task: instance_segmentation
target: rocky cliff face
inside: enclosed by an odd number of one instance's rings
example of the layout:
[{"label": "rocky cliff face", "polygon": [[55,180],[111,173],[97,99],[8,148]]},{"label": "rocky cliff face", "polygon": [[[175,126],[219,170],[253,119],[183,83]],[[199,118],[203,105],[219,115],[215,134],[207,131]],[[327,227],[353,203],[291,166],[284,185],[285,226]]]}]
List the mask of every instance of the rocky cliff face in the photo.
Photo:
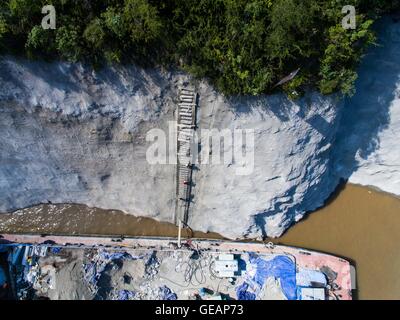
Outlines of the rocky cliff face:
[{"label": "rocky cliff face", "polygon": [[278,236],[291,224],[301,218],[305,212],[320,207],[338,183],[333,176],[330,160],[333,151],[331,147],[337,130],[341,104],[333,98],[324,98],[318,95],[310,95],[297,102],[291,102],[282,96],[236,99],[225,101],[203,86],[200,91],[204,100],[200,108],[200,128],[234,129],[238,128],[254,130],[254,169],[250,174],[241,176],[236,174],[239,165],[235,162],[217,165],[201,165],[195,176],[195,196],[189,224],[201,230],[209,230],[232,236],[243,235],[254,236],[258,235]]},{"label": "rocky cliff face", "polygon": [[[205,82],[193,82],[185,74],[140,69],[136,67],[106,68],[98,72],[78,64],[29,62],[6,57],[0,59],[0,211],[8,211],[40,203],[81,203],[102,208],[119,209],[138,216],[147,216],[173,223],[175,207],[175,164],[149,164],[145,155],[151,142],[146,141],[146,133],[151,129],[161,129],[168,133],[169,121],[173,121],[179,85],[185,82],[195,83],[199,98],[198,121],[199,129],[254,129],[254,169],[249,175],[237,175],[238,163],[233,160],[225,164],[198,165],[194,175],[193,199],[188,223],[193,229],[218,232],[232,238],[247,236],[278,236],[293,223],[302,218],[305,213],[322,205],[342,177],[364,184],[373,184],[387,191],[400,193],[399,149],[395,142],[400,125],[398,89],[400,71],[399,41],[395,40],[400,27],[388,19],[382,37],[385,47],[372,50],[361,70],[357,96],[343,103],[334,98],[311,94],[294,103],[282,96],[243,97],[225,98]],[[388,177],[392,180],[390,188],[382,181]]]},{"label": "rocky cliff face", "polygon": [[72,202],[107,208],[122,209],[138,215],[148,215],[168,220],[172,213],[174,186],[170,180],[174,173],[173,166],[150,166],[146,160],[145,132],[154,127],[163,127],[168,119],[172,119],[172,100],[168,94],[174,91],[166,89],[170,83],[156,72],[147,72],[134,68],[120,70],[110,69],[96,73],[79,65],[32,63],[3,58],[0,63],[1,138],[0,143],[1,154],[0,167],[0,210],[9,210],[50,201],[54,203]]},{"label": "rocky cliff face", "polygon": [[[146,133],[151,129],[162,129],[168,134],[168,122],[173,120],[179,84],[188,80],[185,75],[164,73],[159,71],[147,71],[132,67],[114,69],[110,68],[97,72],[79,65],[34,63],[4,58],[0,62],[1,78],[1,111],[0,210],[7,211],[40,203],[82,203],[103,208],[120,209],[133,214],[172,222],[175,210],[175,164],[149,164],[146,160],[146,152],[151,143],[146,140]],[[188,223],[195,229],[214,231],[233,237],[261,234],[278,235],[294,221],[302,217],[305,211],[315,209],[328,196],[335,184],[330,177],[329,156],[337,125],[338,105],[333,99],[312,95],[294,103],[282,96],[226,99],[204,82],[196,84],[199,95],[198,123],[200,129],[253,129],[255,134],[254,169],[250,175],[238,176],[236,163],[199,165],[194,177],[193,201]]]}]

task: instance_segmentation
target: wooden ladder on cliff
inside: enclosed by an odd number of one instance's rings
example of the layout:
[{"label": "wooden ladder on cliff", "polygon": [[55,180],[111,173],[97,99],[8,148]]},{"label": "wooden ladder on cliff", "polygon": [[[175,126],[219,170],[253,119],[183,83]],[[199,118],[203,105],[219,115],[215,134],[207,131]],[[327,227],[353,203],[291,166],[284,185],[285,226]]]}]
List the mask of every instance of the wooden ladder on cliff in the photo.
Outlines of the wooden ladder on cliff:
[{"label": "wooden ladder on cliff", "polygon": [[191,199],[192,175],[193,166],[192,159],[192,151],[194,140],[194,132],[196,129],[196,117],[197,95],[193,89],[181,88],[179,94],[179,101],[177,111],[177,161],[176,184],[176,200],[175,223],[178,226],[180,221],[187,224]]}]

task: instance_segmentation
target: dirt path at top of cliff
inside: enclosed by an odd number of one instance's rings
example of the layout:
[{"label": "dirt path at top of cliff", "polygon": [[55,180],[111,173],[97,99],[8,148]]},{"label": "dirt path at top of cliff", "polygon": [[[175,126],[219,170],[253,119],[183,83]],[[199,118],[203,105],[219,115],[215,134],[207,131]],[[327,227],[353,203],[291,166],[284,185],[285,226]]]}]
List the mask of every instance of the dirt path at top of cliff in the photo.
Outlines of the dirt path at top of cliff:
[{"label": "dirt path at top of cliff", "polygon": [[[348,258],[356,264],[358,283],[358,298],[363,299],[400,299],[400,279],[397,274],[400,269],[400,253],[398,247],[400,240],[400,234],[397,229],[400,224],[400,199],[366,188],[347,184],[338,194],[329,201],[325,207],[315,212],[299,223],[294,226],[281,238],[273,239],[274,243],[290,245],[327,252]],[[177,236],[177,230],[173,224],[158,222],[148,218],[139,218],[125,214],[119,211],[90,208],[82,205],[65,205],[43,205],[17,211],[13,213],[0,215],[0,232],[25,232],[71,234],[101,234],[147,236]],[[222,238],[216,233],[207,234],[199,232],[190,233],[187,229],[183,235],[197,237]]]}]

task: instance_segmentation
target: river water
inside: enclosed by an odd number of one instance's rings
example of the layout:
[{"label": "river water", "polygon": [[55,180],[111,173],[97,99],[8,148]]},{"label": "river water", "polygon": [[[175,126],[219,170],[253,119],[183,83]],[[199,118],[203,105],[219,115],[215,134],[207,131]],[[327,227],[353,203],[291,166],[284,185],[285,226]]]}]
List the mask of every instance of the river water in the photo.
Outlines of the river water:
[{"label": "river water", "polygon": [[[350,260],[356,265],[358,293],[358,299],[400,299],[400,199],[368,188],[351,185],[346,185],[329,200],[325,207],[311,214],[301,222],[297,224],[280,238],[271,240],[275,243],[290,245],[326,252],[341,256]],[[101,234],[147,236],[177,236],[177,230],[173,224],[163,223],[147,218],[139,218],[113,210],[104,210],[91,208],[81,205],[42,205],[17,211],[13,213],[0,215],[0,232],[29,233],[86,234]],[[185,230],[183,236],[215,238],[221,238],[219,234],[211,233],[207,234]]]}]

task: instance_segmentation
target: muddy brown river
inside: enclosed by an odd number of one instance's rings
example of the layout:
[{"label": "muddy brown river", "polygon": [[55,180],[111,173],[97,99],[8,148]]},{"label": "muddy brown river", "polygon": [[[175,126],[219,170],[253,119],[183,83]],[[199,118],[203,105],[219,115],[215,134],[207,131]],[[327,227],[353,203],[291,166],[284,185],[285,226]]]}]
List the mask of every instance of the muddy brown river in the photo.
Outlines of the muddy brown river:
[{"label": "muddy brown river", "polygon": [[[311,214],[301,222],[296,225],[280,238],[271,240],[275,243],[297,246],[330,253],[344,257],[352,261],[356,265],[357,275],[358,299],[400,299],[400,199],[395,197],[366,188],[347,184],[332,197],[325,207]],[[82,205],[67,205],[43,205],[17,211],[12,214],[0,214],[0,232],[27,233],[86,234],[100,234],[150,236],[177,236],[177,230],[174,225],[167,223],[162,223],[146,218],[137,218],[118,211],[89,208]],[[221,238],[219,234],[211,233],[207,234],[185,230],[182,235],[194,237]]]}]

